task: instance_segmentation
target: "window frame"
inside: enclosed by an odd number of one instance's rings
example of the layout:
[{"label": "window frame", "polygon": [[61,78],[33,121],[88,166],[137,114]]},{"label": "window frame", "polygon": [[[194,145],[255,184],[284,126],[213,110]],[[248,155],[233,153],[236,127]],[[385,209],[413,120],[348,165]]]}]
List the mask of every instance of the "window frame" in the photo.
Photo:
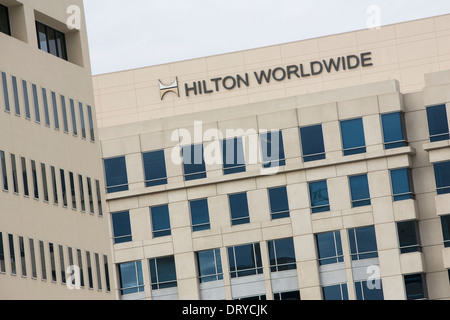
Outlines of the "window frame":
[{"label": "window frame", "polygon": [[[150,207],[150,213],[152,230],[152,234],[153,238],[158,238],[162,237],[171,236],[172,235],[171,228],[170,214],[169,210],[169,206],[167,204],[165,205],[158,205]],[[161,214],[165,214],[163,215],[162,219],[166,221],[162,221],[165,225],[161,228],[157,227],[156,222],[156,215],[160,216],[159,220],[161,219]],[[164,211],[159,211],[160,209],[164,209]],[[155,211],[158,210],[159,212]]]},{"label": "window frame", "polygon": [[[167,171],[165,157],[165,149],[160,149],[162,150],[157,150],[145,152],[142,155],[143,166],[144,172],[145,184],[147,188],[162,185],[166,185],[168,182]],[[153,176],[153,170],[155,167],[160,170],[157,175]],[[155,160],[158,160],[157,167],[153,165]],[[154,172],[158,172],[156,169]]]},{"label": "window frame", "polygon": [[[119,212],[115,212],[111,213],[112,230],[113,240],[114,244],[119,244],[123,243],[132,242],[133,240],[132,233],[130,216],[129,211],[121,211]],[[125,216],[126,214],[127,218],[126,221],[119,220],[115,219],[122,215]],[[123,228],[126,230],[118,230],[121,229]],[[118,224],[116,223],[120,223],[120,227]],[[123,223],[127,223],[124,226]]]},{"label": "window frame", "polygon": [[[375,258],[378,258],[378,245],[376,237],[375,227],[372,225],[368,226],[347,229],[348,233],[350,252],[350,256],[352,261],[356,261]],[[367,251],[363,251],[358,242],[358,236],[357,231],[369,230],[369,228],[371,232],[373,229],[373,234],[374,238],[373,238],[376,250]]]},{"label": "window frame", "polygon": [[[229,193],[228,198],[230,217],[231,226],[235,226],[245,224],[249,224],[250,222],[250,214],[249,210],[247,192],[242,192],[240,193],[230,194]],[[231,201],[234,200],[238,200],[240,199],[235,198],[239,196],[245,196],[245,199],[246,207],[238,210],[237,212],[235,209],[238,209],[234,206],[238,204]],[[236,216],[236,214],[237,213],[240,215]]]},{"label": "window frame", "polygon": [[[370,187],[369,185],[367,172],[363,174],[348,176],[350,191],[352,208],[354,208],[371,205]],[[364,195],[368,194],[368,197],[357,198],[358,194],[363,192],[364,190]],[[364,181],[359,181],[356,179],[361,179]],[[362,185],[365,188],[362,191]]]},{"label": "window frame", "polygon": [[[268,188],[268,195],[270,212],[271,220],[275,220],[285,218],[289,218],[290,216],[289,200],[287,190],[287,186],[279,186],[281,187],[276,187]],[[281,199],[280,195],[272,195],[271,192],[281,191],[279,190],[284,190],[283,195],[283,201],[286,200],[286,205],[287,209],[285,210],[281,210],[275,211],[274,208],[274,203],[272,200],[276,199],[280,200]],[[286,196],[284,199],[284,195]]]},{"label": "window frame", "polygon": [[[68,61],[67,42],[65,33],[55,29],[37,20],[35,22],[36,34],[37,32],[38,48],[41,50],[50,54],[66,61]],[[49,38],[50,33],[53,33],[54,37],[55,44],[56,54],[51,52],[51,48]],[[45,34],[46,48],[42,48],[41,43],[40,30],[43,26],[43,34]],[[58,42],[58,38],[61,42],[61,47],[59,47]]]},{"label": "window frame", "polygon": [[[340,125],[342,144],[343,155],[348,156],[358,154],[362,154],[367,152],[367,144],[364,129],[364,122],[362,117],[357,118],[349,119],[339,121]],[[363,145],[353,145],[353,143],[349,143],[353,146],[345,147],[348,143],[347,134],[349,129],[351,128],[343,126],[351,123],[355,123],[358,122],[358,127],[352,129],[351,131],[359,130],[358,133],[362,133],[362,140],[364,141]],[[353,131],[352,136],[355,136]]]},{"label": "window frame", "polygon": [[[322,180],[318,181],[308,182],[309,196],[310,201],[311,213],[313,214],[332,211],[331,210],[330,202],[329,200],[328,185],[327,180]],[[313,194],[313,191],[312,187],[324,183],[326,187],[326,189],[321,189],[314,192],[315,195],[317,191],[318,192],[322,192],[324,190],[326,190],[326,198],[327,203],[315,206],[313,198],[315,197]],[[325,201],[325,199],[323,200],[320,201]]]},{"label": "window frame", "polygon": [[[209,211],[209,205],[207,197],[202,199],[189,200],[189,207],[191,220],[192,232],[196,232],[200,231],[209,230],[211,229],[211,225]],[[206,210],[207,222],[201,223],[195,223],[194,225],[194,215],[197,215],[196,214],[193,209],[192,205],[196,203],[201,203],[199,202],[206,203]]]},{"label": "window frame", "polygon": [[[301,127],[299,128],[300,134],[300,141],[301,145],[303,162],[310,162],[315,161],[322,160],[326,159],[326,153],[323,132],[323,128],[322,124],[315,124],[317,125],[312,125]],[[320,127],[320,137],[318,137],[321,143],[321,148],[322,146],[323,151],[316,153],[305,154],[305,149],[309,149],[311,144],[315,147],[319,146],[315,143],[311,143],[308,138],[313,134],[318,132],[307,132],[312,131]]]},{"label": "window frame", "polygon": [[[246,172],[246,166],[245,151],[243,137],[236,137],[222,140],[221,139],[222,155],[223,174],[227,175],[239,173]],[[229,150],[229,143],[230,145],[233,140],[233,163],[229,165],[228,161],[229,155],[227,155],[227,150]],[[240,160],[243,160],[243,163],[239,163]],[[241,152],[241,154],[238,153]]]},{"label": "window frame", "polygon": [[[178,287],[178,281],[176,271],[176,267],[175,258],[172,254],[172,256],[168,256],[149,259],[151,290],[158,290]],[[160,281],[161,275],[159,271],[159,267],[158,262],[161,262],[163,259],[171,263],[173,268],[169,271],[173,271],[173,274],[170,274],[173,279],[166,281]]]},{"label": "window frame", "polygon": [[[393,112],[381,114],[381,126],[383,139],[384,149],[387,150],[396,148],[405,147],[409,145],[408,141],[405,120],[405,115],[403,111],[397,111]],[[388,131],[385,127],[393,127],[386,123],[388,117],[392,117],[397,114],[399,117],[399,121],[402,138],[401,140],[395,140],[389,141],[392,139],[387,139]],[[396,132],[398,129],[396,127]],[[398,132],[395,133],[398,134]]]},{"label": "window frame", "polygon": [[[252,244],[247,244],[232,246],[227,248],[228,257],[229,263],[229,270],[231,279],[254,275],[263,274],[263,270],[262,259],[261,254],[260,243],[250,243]],[[239,269],[239,265],[236,253],[236,249],[243,248],[246,247],[251,247],[252,253],[252,258],[254,267],[243,269]]]},{"label": "window frame", "polygon": [[[129,190],[128,174],[127,169],[126,156],[124,155],[122,156],[112,157],[103,159],[105,178],[106,193],[109,194],[127,191]],[[115,169],[109,168],[106,164],[113,161],[117,161],[117,163],[113,163]],[[111,177],[108,169],[113,170],[116,174]],[[116,184],[110,184],[115,182],[110,180],[119,180],[120,177],[120,183]],[[117,168],[120,164],[120,172]]]}]

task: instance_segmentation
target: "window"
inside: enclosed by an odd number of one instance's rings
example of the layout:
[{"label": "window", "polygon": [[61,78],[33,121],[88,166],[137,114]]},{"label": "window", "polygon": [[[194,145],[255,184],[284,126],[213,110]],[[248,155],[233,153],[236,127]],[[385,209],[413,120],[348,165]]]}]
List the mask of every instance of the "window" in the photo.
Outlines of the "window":
[{"label": "window", "polygon": [[97,253],[95,253],[96,272],[97,278],[97,286],[98,290],[102,290],[101,272],[100,265],[100,261],[99,254]]},{"label": "window", "polygon": [[51,268],[52,282],[56,282],[57,281],[56,266],[55,256],[54,251],[54,247],[53,243],[49,243],[49,247],[50,259]]},{"label": "window", "polygon": [[60,169],[60,178],[62,194],[63,206],[66,207],[67,207],[68,203],[67,198],[66,186],[65,175],[65,171],[62,169]]},{"label": "window", "polygon": [[45,254],[44,243],[43,241],[39,241],[40,258],[41,264],[42,280],[47,280],[47,274],[46,263]]},{"label": "window", "polygon": [[24,195],[28,197],[29,196],[28,179],[27,168],[26,163],[26,159],[22,157],[21,158],[22,176],[24,191]]},{"label": "window", "polygon": [[48,202],[49,200],[48,186],[47,179],[46,168],[45,164],[41,163],[41,172],[43,185],[44,199],[45,202]]},{"label": "window", "polygon": [[99,180],[97,180],[95,181],[96,187],[97,200],[98,214],[99,216],[103,216],[103,209],[101,195],[100,184]]},{"label": "window", "polygon": [[33,160],[31,160],[32,179],[33,183],[33,191],[34,197],[35,199],[39,199],[39,189],[38,184],[37,171],[36,162]]},{"label": "window", "polygon": [[286,238],[288,239],[283,239],[268,241],[269,259],[270,266],[271,272],[277,272],[289,270],[296,269],[296,259],[295,254],[294,243],[292,238]]},{"label": "window", "polygon": [[426,299],[426,297],[424,275],[420,274],[414,274],[412,275],[408,275],[404,276],[404,279],[406,295],[407,300],[421,300]]},{"label": "window", "polygon": [[343,262],[344,260],[341,240],[340,231],[335,231],[333,232],[322,233],[316,235],[316,240],[318,252],[319,261],[319,265],[325,265]]},{"label": "window", "polygon": [[149,260],[150,267],[151,283],[152,290],[166,289],[167,288],[177,287],[177,279],[176,275],[175,260],[174,256],[164,257]]},{"label": "window", "polygon": [[197,260],[199,275],[199,282],[202,283],[217,281],[223,279],[222,263],[221,262],[220,249],[214,249],[198,252],[197,253]]},{"label": "window", "polygon": [[34,104],[35,116],[35,121],[38,123],[40,123],[41,119],[40,118],[40,113],[38,95],[37,86],[34,84],[32,84],[33,100]]},{"label": "window", "polygon": [[224,175],[232,174],[236,173],[245,172],[246,170],[245,163],[245,159],[242,138],[234,138],[226,140],[222,141],[223,171]]},{"label": "window", "polygon": [[85,203],[85,196],[83,182],[83,177],[80,175],[78,175],[79,181],[80,196],[81,210],[83,212],[85,212],[86,208]]},{"label": "window", "polygon": [[396,169],[390,171],[391,178],[391,182],[393,194],[393,201],[399,201],[411,199],[415,199],[413,182],[412,177],[412,171],[406,167],[402,169]]},{"label": "window", "polygon": [[366,151],[365,138],[362,118],[360,118],[351,120],[341,121],[340,126],[341,124],[341,130],[343,146],[343,150],[344,156],[352,155],[356,154],[365,153]]},{"label": "window", "polygon": [[435,177],[436,181],[437,193],[439,195],[450,193],[450,162],[442,162],[444,163],[440,163],[434,164]]},{"label": "window", "polygon": [[255,244],[250,244],[231,247],[228,248],[228,255],[230,270],[230,274],[231,278],[234,278],[246,276],[261,274],[263,273],[262,262],[261,258],[260,245],[259,243],[253,243]]},{"label": "window", "polygon": [[298,291],[283,292],[279,293],[274,293],[274,300],[300,300],[300,291],[296,290]]},{"label": "window", "polygon": [[53,195],[53,200],[54,204],[58,204],[58,194],[57,189],[56,172],[55,167],[51,166],[51,175],[52,179]]},{"label": "window", "polygon": [[28,88],[27,81],[23,80],[22,80],[23,98],[24,98],[25,108],[25,116],[28,120],[31,118],[30,111],[29,97],[28,92]]},{"label": "window", "polygon": [[61,32],[54,29],[41,23],[36,21],[36,25],[38,40],[38,48],[60,58],[68,61],[67,53],[65,35]]},{"label": "window", "polygon": [[127,211],[123,211],[125,212],[111,213],[113,229],[114,243],[115,244],[123,243],[132,241],[132,234],[130,221],[129,212]]},{"label": "window", "polygon": [[43,104],[44,108],[45,124],[45,125],[49,127],[50,125],[50,121],[49,108],[48,103],[47,92],[45,88],[42,88]]},{"label": "window", "polygon": [[94,210],[93,191],[92,188],[91,178],[87,177],[88,196],[89,202],[90,213],[93,214],[95,213]]},{"label": "window", "polygon": [[93,289],[93,276],[92,271],[91,256],[89,251],[86,251],[87,270],[88,272],[88,280],[89,288],[92,289]]},{"label": "window", "polygon": [[444,246],[445,248],[449,248],[450,246],[450,215],[444,215],[446,216],[441,216],[441,223],[443,235]]},{"label": "window", "polygon": [[149,210],[151,210],[151,218],[153,234],[154,238],[160,237],[167,236],[171,235],[171,230],[169,212],[168,205],[164,205],[162,206],[153,207]]},{"label": "window", "polygon": [[289,205],[288,200],[287,191],[286,187],[278,187],[274,188],[268,189],[269,199],[270,204],[271,216],[272,220],[290,217]]},{"label": "window", "polygon": [[109,270],[108,259],[106,255],[103,255],[104,264],[105,278],[106,284],[106,288],[107,292],[110,292],[111,288],[110,285]]},{"label": "window", "polygon": [[351,192],[351,197],[352,207],[356,207],[367,206],[371,204],[370,194],[369,189],[367,174],[349,177],[349,180]]},{"label": "window", "polygon": [[0,5],[0,32],[5,33],[3,34],[11,35],[10,25],[8,8],[6,6]]},{"label": "window", "polygon": [[210,230],[210,223],[208,203],[207,199],[201,199],[199,200],[194,200],[189,202],[190,206],[191,219],[192,225],[192,230],[193,232],[205,230]]},{"label": "window", "polygon": [[0,161],[2,177],[2,184],[3,190],[8,191],[8,182],[7,175],[6,160],[4,151],[1,151],[0,149]]},{"label": "window", "polygon": [[330,207],[326,180],[321,181],[310,183],[309,184],[310,195],[311,209],[313,214],[323,212],[330,211]]},{"label": "window", "polygon": [[21,114],[20,109],[19,96],[18,89],[17,80],[15,76],[12,76],[12,81],[13,93],[15,109],[15,113],[18,117]]},{"label": "window", "polygon": [[16,265],[15,253],[14,242],[14,237],[12,234],[8,234],[9,249],[10,257],[11,274],[15,275],[17,274]]},{"label": "window", "polygon": [[84,269],[83,264],[82,253],[80,249],[77,249],[77,257],[78,265],[80,269],[80,277],[81,283],[80,285],[83,289],[84,285]]},{"label": "window", "polygon": [[164,150],[155,151],[149,152],[143,154],[143,160],[145,175],[145,179],[146,187],[149,187],[167,184],[167,176]]},{"label": "window", "polygon": [[14,154],[11,154],[11,158],[12,174],[13,181],[14,193],[18,194],[19,193],[18,184],[17,170],[16,163],[16,158]]},{"label": "window", "polygon": [[348,291],[346,282],[341,284],[334,285],[330,286],[327,286],[322,288],[324,301],[325,300],[349,300],[348,295]]},{"label": "window", "polygon": [[76,210],[77,208],[76,193],[74,176],[73,172],[69,172],[69,177],[70,189],[71,195],[72,209]]},{"label": "window", "polygon": [[81,127],[82,137],[84,139],[86,139],[86,130],[84,114],[83,104],[80,101],[79,105],[80,123]]},{"label": "window", "polygon": [[92,107],[88,105],[87,104],[88,119],[89,127],[90,137],[90,141],[93,142],[95,141],[94,126],[93,120]]},{"label": "window", "polygon": [[5,259],[5,255],[3,241],[3,236],[1,231],[0,234],[0,273],[4,273],[6,272]]},{"label": "window", "polygon": [[78,135],[77,125],[76,116],[74,101],[73,99],[70,99],[70,106],[71,114],[73,135],[76,136]]},{"label": "window", "polygon": [[123,295],[133,294],[135,293],[144,292],[145,289],[144,284],[142,269],[142,265],[141,261],[135,261],[133,262],[123,263],[118,266],[119,271],[120,287],[120,294]]},{"label": "window", "polygon": [[381,115],[383,134],[384,141],[384,145],[385,149],[390,149],[408,146],[407,139],[405,122],[404,118],[404,114],[401,112],[395,112]]},{"label": "window", "polygon": [[[34,240],[30,238],[29,241],[29,246],[31,263],[32,273],[32,278],[35,279],[37,278],[37,274],[36,257]],[[0,270],[1,272],[1,268]]]},{"label": "window", "polygon": [[324,145],[323,133],[321,124],[317,125],[300,128],[300,134],[302,147],[303,157],[303,161],[306,162],[321,160],[326,158],[326,155]]},{"label": "window", "polygon": [[2,78],[3,90],[3,94],[5,106],[5,110],[6,112],[10,112],[10,108],[9,95],[8,88],[7,77],[5,72],[2,72]]},{"label": "window", "polygon": [[241,193],[239,194],[229,195],[229,199],[231,219],[231,225],[233,226],[237,225],[250,223],[249,210],[248,208],[247,195],[246,193]]},{"label": "window", "polygon": [[61,283],[64,284],[66,283],[66,277],[64,257],[64,253],[63,246],[59,245],[58,247],[59,251],[60,265],[61,279]]},{"label": "window", "polygon": [[373,226],[350,229],[349,228],[348,232],[350,247],[350,254],[353,262],[355,260],[360,260],[373,258],[377,258],[378,256],[376,238],[375,234],[375,230]]},{"label": "window", "polygon": [[24,242],[24,238],[21,236],[19,236],[19,248],[21,263],[22,276],[25,277],[27,276],[26,261],[25,249]]},{"label": "window", "polygon": [[60,96],[61,100],[61,107],[62,111],[63,121],[64,132],[67,133],[69,132],[68,125],[67,111],[66,104],[66,100],[64,96],[62,95]]},{"label": "window", "polygon": [[260,134],[261,149],[262,155],[263,168],[270,168],[282,166],[285,166],[286,164],[282,131],[268,131],[270,132]]},{"label": "window", "polygon": [[433,142],[445,140],[449,140],[450,138],[448,122],[447,116],[446,105],[442,104],[444,105],[440,105],[427,107],[427,114],[429,131],[430,137],[430,141]]},{"label": "window", "polygon": [[418,225],[416,221],[406,221],[404,222],[397,222],[397,226],[399,241],[400,251],[402,254],[405,253],[416,252],[421,250],[419,242],[419,232]]},{"label": "window", "polygon": [[118,157],[104,160],[107,193],[112,193],[124,191],[128,190],[128,182],[126,162],[124,155],[123,157]]},{"label": "window", "polygon": [[382,290],[381,280],[376,280],[381,282],[379,283],[380,288],[372,287],[372,285],[369,285],[367,281],[358,281],[353,284],[355,284],[355,288],[356,296],[357,300],[384,300],[383,289]]},{"label": "window", "polygon": [[186,146],[182,147],[182,152],[184,173],[184,177],[185,181],[189,181],[193,180],[202,179],[207,177],[205,163],[203,155],[203,144],[195,144],[197,145]]},{"label": "window", "polygon": [[51,93],[52,101],[53,110],[54,120],[54,125],[56,130],[60,130],[59,119],[57,106],[56,93],[52,91]]}]

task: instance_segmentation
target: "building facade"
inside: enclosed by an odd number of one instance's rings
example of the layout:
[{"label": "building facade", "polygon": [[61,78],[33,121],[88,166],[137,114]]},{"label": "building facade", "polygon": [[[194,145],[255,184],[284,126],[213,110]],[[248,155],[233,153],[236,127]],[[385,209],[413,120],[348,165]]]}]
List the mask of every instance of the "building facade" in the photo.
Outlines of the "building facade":
[{"label": "building facade", "polygon": [[117,272],[117,293],[120,299],[351,299],[450,299],[449,269],[450,265],[450,149],[449,145],[450,69],[450,15],[444,16],[257,49],[96,76],[93,80],[100,141],[105,173],[107,218],[111,223],[112,262]]},{"label": "building facade", "polygon": [[109,223],[104,196],[104,183],[100,147],[96,125],[95,108],[86,29],[84,22],[79,29],[69,29],[67,22],[69,17],[68,8],[73,8],[83,14],[83,1],[65,1],[57,0],[33,1],[0,0],[0,7],[0,169],[1,182],[0,201],[0,299],[116,299],[113,265],[109,238]]}]

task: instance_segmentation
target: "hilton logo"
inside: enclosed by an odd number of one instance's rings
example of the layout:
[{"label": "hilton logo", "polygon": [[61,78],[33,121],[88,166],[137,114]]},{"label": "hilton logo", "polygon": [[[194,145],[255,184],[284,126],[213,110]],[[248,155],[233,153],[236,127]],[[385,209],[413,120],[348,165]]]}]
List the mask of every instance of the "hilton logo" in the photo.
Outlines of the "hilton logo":
[{"label": "hilton logo", "polygon": [[174,82],[170,85],[166,85],[161,82],[161,80],[159,80],[160,91],[161,99],[162,100],[166,93],[171,92],[175,93],[179,98],[178,78],[176,78]]}]

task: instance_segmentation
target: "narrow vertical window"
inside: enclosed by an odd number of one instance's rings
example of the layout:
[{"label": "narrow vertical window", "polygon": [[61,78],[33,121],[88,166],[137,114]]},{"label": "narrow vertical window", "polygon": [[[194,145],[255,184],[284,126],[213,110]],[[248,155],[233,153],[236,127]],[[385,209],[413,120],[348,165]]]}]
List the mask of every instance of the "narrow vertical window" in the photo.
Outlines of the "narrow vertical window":
[{"label": "narrow vertical window", "polygon": [[88,193],[89,203],[90,213],[93,214],[94,214],[94,209],[93,192],[92,187],[91,178],[87,177],[87,183]]},{"label": "narrow vertical window", "polygon": [[5,258],[5,254],[3,242],[3,235],[1,231],[0,234],[0,273],[5,273],[6,271]]},{"label": "narrow vertical window", "polygon": [[401,254],[421,251],[419,232],[417,221],[405,221],[403,222],[397,222],[397,227],[399,242],[400,252]]},{"label": "narrow vertical window", "polygon": [[80,269],[80,273],[81,287],[84,288],[84,268],[83,264],[82,251],[79,249],[77,249],[77,259],[78,265]]},{"label": "narrow vertical window", "polygon": [[97,201],[98,213],[99,216],[103,216],[103,210],[101,194],[100,184],[99,180],[95,180],[96,188]]},{"label": "narrow vertical window", "polygon": [[70,99],[70,106],[71,114],[73,135],[76,136],[78,135],[77,124],[76,118],[75,107],[74,100],[72,99]]},{"label": "narrow vertical window", "polygon": [[347,156],[366,152],[366,147],[364,130],[362,118],[350,120],[340,121],[343,146],[343,152],[344,156]]},{"label": "narrow vertical window", "polygon": [[57,187],[56,172],[55,167],[51,166],[51,176],[52,180],[53,194],[53,202],[54,204],[58,204],[58,194]]},{"label": "narrow vertical window", "polygon": [[449,249],[450,245],[450,215],[444,215],[446,216],[441,216],[441,223],[443,238],[444,247]]},{"label": "narrow vertical window", "polygon": [[22,79],[22,85],[24,101],[25,113],[26,120],[31,118],[30,110],[29,97],[28,90],[28,86],[27,81],[23,80]]},{"label": "narrow vertical window", "polygon": [[28,197],[29,195],[28,177],[27,171],[26,160],[25,158],[21,157],[22,176],[23,179],[24,195]]},{"label": "narrow vertical window", "polygon": [[65,284],[66,282],[66,274],[64,258],[64,253],[63,246],[61,245],[59,245],[59,254],[60,262],[61,280],[62,284]]},{"label": "narrow vertical window", "polygon": [[62,169],[60,169],[60,178],[61,186],[62,196],[63,206],[66,207],[68,206],[68,204],[66,188],[65,171]]},{"label": "narrow vertical window", "polygon": [[37,277],[36,257],[34,240],[30,238],[29,241],[29,246],[31,263],[32,277],[34,279],[38,278]]},{"label": "narrow vertical window", "polygon": [[45,254],[44,243],[43,241],[39,241],[39,245],[40,257],[41,264],[42,280],[47,280],[47,274],[46,263]]},{"label": "narrow vertical window", "polygon": [[146,187],[149,187],[167,184],[167,176],[165,160],[164,150],[159,150],[157,151],[148,152],[143,154],[143,161],[145,176]]},{"label": "narrow vertical window", "polygon": [[55,129],[58,130],[60,129],[59,123],[59,119],[57,105],[56,93],[52,91],[51,93],[52,101],[53,110],[54,120]]},{"label": "narrow vertical window", "polygon": [[110,284],[109,272],[108,257],[105,255],[103,255],[104,265],[105,274],[106,288],[107,292],[110,292],[111,289]]},{"label": "narrow vertical window", "polygon": [[71,194],[72,209],[76,210],[77,209],[76,196],[76,191],[75,187],[74,174],[71,172],[69,172],[69,178]]},{"label": "narrow vertical window", "polygon": [[202,283],[217,281],[222,280],[223,278],[222,261],[221,263],[220,249],[214,249],[198,252],[197,253],[197,262],[199,277],[199,282]]},{"label": "narrow vertical window", "polygon": [[97,285],[98,290],[102,290],[102,283],[101,274],[100,261],[99,254],[97,253],[95,253],[96,272],[97,278]]},{"label": "narrow vertical window", "polygon": [[90,140],[91,142],[95,142],[95,141],[94,122],[93,121],[92,107],[88,105],[87,106],[88,118],[89,128],[90,136]]},{"label": "narrow vertical window", "polygon": [[2,186],[3,190],[8,191],[8,180],[7,175],[6,160],[4,151],[0,150],[0,159],[2,178]]},{"label": "narrow vertical window", "polygon": [[132,262],[124,263],[118,265],[118,269],[120,286],[120,294],[123,295],[133,294],[135,293],[144,292],[145,288],[143,278],[142,265],[141,261],[136,261]]},{"label": "narrow vertical window", "polygon": [[64,96],[62,94],[61,97],[61,106],[62,110],[63,122],[64,132],[67,133],[69,132],[68,125],[67,111],[66,104],[66,100]]},{"label": "narrow vertical window", "polygon": [[264,273],[263,272],[262,261],[261,257],[260,244],[258,243],[252,243],[254,244],[249,244],[230,247],[227,248],[229,261],[229,269],[231,278],[236,278],[260,274]]},{"label": "narrow vertical window", "polygon": [[268,242],[269,256],[269,260],[271,272],[277,272],[295,269],[297,268],[296,263],[295,251],[294,247],[294,243],[292,238],[288,238],[284,239],[273,240]]},{"label": "narrow vertical window", "polygon": [[12,234],[9,234],[8,236],[9,248],[10,258],[11,274],[15,275],[17,274],[16,265],[15,253],[14,242],[14,238]]},{"label": "narrow vertical window", "polygon": [[82,137],[84,139],[86,139],[86,130],[85,123],[84,112],[83,105],[80,101],[79,105],[79,109],[80,121]]},{"label": "narrow vertical window", "polygon": [[17,170],[16,163],[16,158],[14,154],[11,154],[11,158],[12,174],[13,181],[14,193],[18,194],[19,193],[18,184]]},{"label": "narrow vertical window", "polygon": [[36,123],[40,123],[41,119],[40,118],[40,112],[38,96],[37,86],[34,84],[32,84],[33,99],[34,105],[35,115],[35,119]]},{"label": "narrow vertical window", "polygon": [[19,117],[21,113],[20,109],[19,96],[18,89],[17,78],[14,76],[12,76],[12,80],[13,94],[15,109],[15,114]]},{"label": "narrow vertical window", "polygon": [[321,160],[326,158],[326,155],[324,145],[323,133],[321,124],[316,125],[305,127],[300,128],[301,144],[302,145],[303,161],[306,162]]},{"label": "narrow vertical window", "polygon": [[406,293],[406,296],[407,300],[423,300],[427,298],[426,287],[425,282],[425,278],[423,274],[413,274],[411,275],[405,275],[404,277],[404,281]]},{"label": "narrow vertical window", "polygon": [[49,104],[48,106],[48,103],[47,90],[44,88],[42,88],[43,105],[44,109],[45,123],[45,125],[49,127],[50,125]]},{"label": "narrow vertical window", "polygon": [[32,179],[33,181],[33,191],[34,197],[35,199],[39,199],[39,191],[37,173],[36,162],[33,160],[31,160]]},{"label": "narrow vertical window", "polygon": [[2,72],[2,76],[3,94],[5,107],[5,111],[8,112],[10,112],[10,108],[9,95],[8,88],[7,77],[5,72]]},{"label": "narrow vertical window", "polygon": [[47,202],[49,201],[48,185],[47,180],[46,168],[45,164],[41,163],[41,170],[43,186],[44,197],[44,201]]},{"label": "narrow vertical window", "polygon": [[42,50],[48,52],[48,46],[47,37],[46,26],[40,23],[36,23],[37,34],[38,42],[38,48]]},{"label": "narrow vertical window", "polygon": [[0,5],[0,32],[5,33],[3,34],[11,35],[10,24],[8,8],[6,6],[2,5]]},{"label": "narrow vertical window", "polygon": [[286,164],[282,131],[268,131],[270,132],[260,134],[260,138],[263,168],[272,168],[276,167],[285,166]]},{"label": "narrow vertical window", "polygon": [[81,206],[81,211],[84,212],[86,211],[85,204],[85,196],[84,192],[83,179],[81,175],[78,175],[79,181],[80,194]]},{"label": "narrow vertical window", "polygon": [[89,288],[92,289],[93,289],[93,278],[92,269],[91,256],[89,251],[86,251],[87,270],[88,272],[88,280]]},{"label": "narrow vertical window", "polygon": [[173,256],[165,257],[153,259],[149,260],[150,267],[151,283],[152,290],[156,290],[174,287],[177,287],[177,281],[175,261],[174,255]]},{"label": "narrow vertical window", "polygon": [[24,238],[21,236],[19,236],[19,249],[21,262],[21,266],[22,276],[25,277],[27,276],[26,259],[25,249],[24,242]]},{"label": "narrow vertical window", "polygon": [[56,264],[55,258],[54,247],[53,243],[49,243],[50,262],[51,268],[52,282],[56,282],[57,281]]}]

